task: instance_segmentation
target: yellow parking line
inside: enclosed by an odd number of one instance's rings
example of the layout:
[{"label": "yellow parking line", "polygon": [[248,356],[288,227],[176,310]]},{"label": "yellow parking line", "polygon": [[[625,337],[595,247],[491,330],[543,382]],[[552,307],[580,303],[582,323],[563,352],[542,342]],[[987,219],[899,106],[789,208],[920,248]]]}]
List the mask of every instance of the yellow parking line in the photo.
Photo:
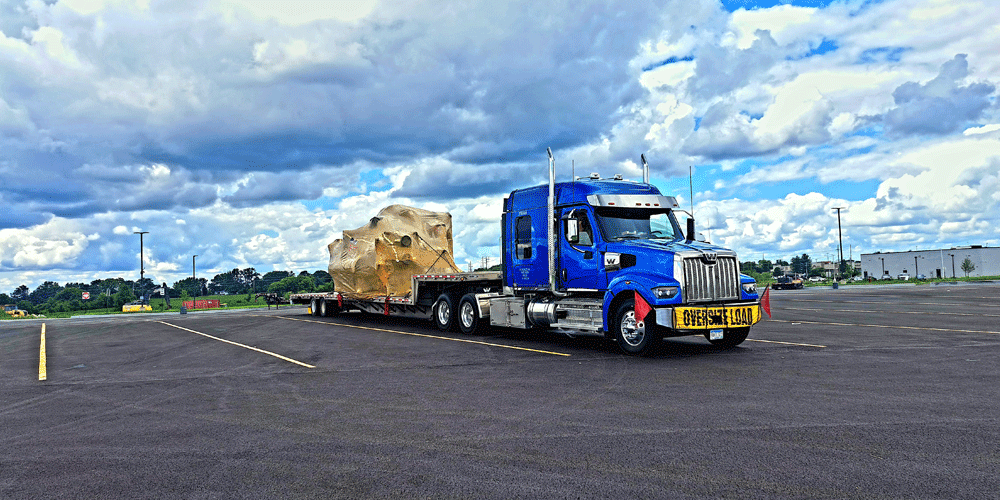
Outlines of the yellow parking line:
[{"label": "yellow parking line", "polygon": [[430,335],[377,328],[328,322],[293,318],[280,316],[274,316],[275,318],[296,321],[308,322],[352,328],[391,333],[420,337],[460,342],[496,347],[518,350],[547,354],[559,356],[570,357],[570,354],[561,353],[520,347],[486,342],[463,339]]},{"label": "yellow parking line", "polygon": [[795,323],[821,325],[838,326],[865,327],[896,329],[902,329],[946,332],[969,333],[992,334],[1000,335],[1000,332],[989,331],[954,329],[925,327],[919,327],[895,325],[879,325],[867,324],[845,323],[823,322],[796,320],[780,320],[772,319],[768,321],[787,323]]},{"label": "yellow parking line", "polygon": [[304,363],[275,353],[254,347],[224,339],[210,335],[186,328],[161,321],[156,321],[159,323],[200,335],[216,340],[241,347],[254,351],[269,355],[295,364],[309,368],[315,368],[315,366]]},{"label": "yellow parking line", "polygon": [[757,339],[747,339],[747,341],[778,344],[786,345],[801,346],[808,347],[825,348],[828,346],[822,345],[816,345],[812,344],[798,343],[778,341]]},{"label": "yellow parking line", "polygon": [[43,322],[41,329],[40,345],[39,364],[38,380],[43,381],[47,380],[46,353],[46,343],[45,339],[46,333],[46,327]]}]

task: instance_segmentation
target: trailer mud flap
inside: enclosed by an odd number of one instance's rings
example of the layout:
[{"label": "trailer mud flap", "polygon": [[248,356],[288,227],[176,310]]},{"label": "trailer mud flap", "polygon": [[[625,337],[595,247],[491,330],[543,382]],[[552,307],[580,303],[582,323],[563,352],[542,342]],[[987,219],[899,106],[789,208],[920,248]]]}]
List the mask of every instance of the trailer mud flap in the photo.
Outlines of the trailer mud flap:
[{"label": "trailer mud flap", "polygon": [[695,307],[679,307],[674,310],[674,318],[673,325],[675,329],[690,330],[698,330],[724,328],[738,328],[751,326],[762,319],[761,310],[758,304],[751,305]]}]

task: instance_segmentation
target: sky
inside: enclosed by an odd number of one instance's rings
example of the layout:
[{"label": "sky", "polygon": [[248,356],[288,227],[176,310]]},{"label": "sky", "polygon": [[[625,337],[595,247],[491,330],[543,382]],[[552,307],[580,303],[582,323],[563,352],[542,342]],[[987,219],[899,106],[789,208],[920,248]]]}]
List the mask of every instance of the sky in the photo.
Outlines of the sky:
[{"label": "sky", "polygon": [[511,190],[547,182],[547,146],[555,153],[557,178],[595,173],[640,181],[639,155],[646,153],[654,185],[694,210],[699,229],[713,242],[736,250],[742,260],[785,259],[807,253],[815,260],[836,260],[838,233],[835,207],[840,207],[845,257],[866,253],[1000,244],[1000,105],[1000,11],[992,0],[748,0],[566,1],[394,0],[206,0],[0,0],[0,293],[49,281],[65,283],[117,277],[139,279],[141,230],[145,277],[171,284],[190,275],[194,254],[199,278],[238,269],[307,271],[327,268],[327,243],[366,222],[382,207],[396,203],[452,213],[455,260],[462,265],[498,262],[502,198]]}]

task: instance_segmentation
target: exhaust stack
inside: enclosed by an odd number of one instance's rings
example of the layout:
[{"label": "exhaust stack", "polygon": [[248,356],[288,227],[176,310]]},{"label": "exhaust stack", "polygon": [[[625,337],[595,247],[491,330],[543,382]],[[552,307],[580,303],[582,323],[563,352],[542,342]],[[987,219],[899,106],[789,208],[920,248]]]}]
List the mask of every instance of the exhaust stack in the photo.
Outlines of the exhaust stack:
[{"label": "exhaust stack", "polygon": [[643,167],[643,183],[649,184],[649,168],[646,160],[644,154],[641,154],[640,156]]},{"label": "exhaust stack", "polygon": [[551,148],[547,148],[549,163],[550,176],[549,181],[549,191],[547,213],[548,220],[547,229],[548,257],[548,263],[550,287],[550,292],[557,297],[561,297],[566,295],[558,290],[557,282],[556,257],[555,251],[556,237],[555,198],[554,183],[555,185],[554,159]]}]

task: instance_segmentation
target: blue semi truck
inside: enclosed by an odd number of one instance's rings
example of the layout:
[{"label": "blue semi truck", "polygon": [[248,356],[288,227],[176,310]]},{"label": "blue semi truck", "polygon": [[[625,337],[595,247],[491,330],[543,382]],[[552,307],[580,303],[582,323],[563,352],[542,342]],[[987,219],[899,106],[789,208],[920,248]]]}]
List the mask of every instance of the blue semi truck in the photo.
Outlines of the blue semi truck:
[{"label": "blue semi truck", "polygon": [[413,276],[410,295],[354,299],[337,292],[292,295],[292,303],[309,304],[312,315],[332,316],[348,310],[431,319],[439,329],[474,334],[490,326],[520,329],[556,329],[570,335],[604,335],[628,354],[645,354],[666,336],[704,335],[711,344],[729,347],[743,343],[753,325],[762,318],[755,280],[740,273],[736,252],[696,240],[693,216],[688,215],[685,232],[677,221],[678,205],[674,197],[662,195],[650,182],[644,156],[644,182],[600,178],[596,176],[555,183],[554,160],[549,150],[550,184],[512,191],[504,200],[501,222],[502,271]]}]

